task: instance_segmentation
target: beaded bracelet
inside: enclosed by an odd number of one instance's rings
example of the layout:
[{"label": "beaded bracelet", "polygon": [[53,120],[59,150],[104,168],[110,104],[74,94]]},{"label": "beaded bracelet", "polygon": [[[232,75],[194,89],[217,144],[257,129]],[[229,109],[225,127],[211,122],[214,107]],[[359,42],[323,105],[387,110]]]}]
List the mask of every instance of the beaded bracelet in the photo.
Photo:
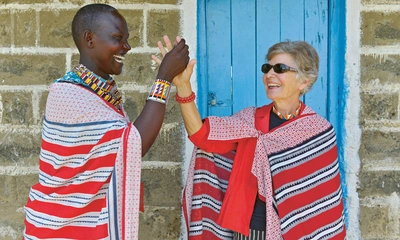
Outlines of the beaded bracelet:
[{"label": "beaded bracelet", "polygon": [[177,93],[175,97],[175,98],[178,103],[189,103],[194,101],[196,97],[194,92],[192,92],[190,96],[186,97],[179,97]]},{"label": "beaded bracelet", "polygon": [[171,83],[165,80],[161,79],[157,79],[153,84],[152,88],[147,99],[148,100],[150,100],[158,102],[165,104],[167,104],[170,91],[171,87]]}]

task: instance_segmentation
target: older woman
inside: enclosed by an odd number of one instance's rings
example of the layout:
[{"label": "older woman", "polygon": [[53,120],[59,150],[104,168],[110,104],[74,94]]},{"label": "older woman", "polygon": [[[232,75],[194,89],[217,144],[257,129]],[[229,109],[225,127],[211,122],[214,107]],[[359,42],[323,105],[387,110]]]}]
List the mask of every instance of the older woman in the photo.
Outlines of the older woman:
[{"label": "older woman", "polygon": [[246,108],[229,117],[209,117],[203,122],[194,102],[195,97],[189,80],[196,60],[190,61],[185,71],[173,80],[177,90],[176,100],[180,103],[184,123],[190,139],[198,149],[193,157],[183,199],[186,220],[190,239],[345,239],[344,209],[337,156],[336,135],[331,124],[299,100],[300,96],[308,91],[317,79],[319,60],[318,54],[312,46],[303,41],[287,41],[275,44],[269,50],[267,56],[268,62],[262,65],[263,81],[267,97],[273,101],[271,104],[257,108],[253,107]]}]

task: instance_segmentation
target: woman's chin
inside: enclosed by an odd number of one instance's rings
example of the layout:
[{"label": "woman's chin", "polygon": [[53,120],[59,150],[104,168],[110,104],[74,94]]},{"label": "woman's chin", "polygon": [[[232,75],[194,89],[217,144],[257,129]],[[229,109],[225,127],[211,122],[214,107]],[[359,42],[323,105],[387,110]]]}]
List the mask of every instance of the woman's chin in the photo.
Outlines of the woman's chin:
[{"label": "woman's chin", "polygon": [[115,71],[114,71],[113,75],[120,75],[122,72],[122,66],[121,68]]},{"label": "woman's chin", "polygon": [[267,98],[268,98],[272,101],[273,101],[277,98],[277,94],[271,93],[267,91]]}]

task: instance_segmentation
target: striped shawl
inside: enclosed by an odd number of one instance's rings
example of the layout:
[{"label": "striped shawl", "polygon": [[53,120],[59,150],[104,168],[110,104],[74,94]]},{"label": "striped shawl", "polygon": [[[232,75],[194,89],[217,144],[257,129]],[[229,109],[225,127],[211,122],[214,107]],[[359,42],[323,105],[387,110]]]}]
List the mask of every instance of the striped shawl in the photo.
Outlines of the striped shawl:
[{"label": "striped shawl", "polygon": [[46,107],[42,133],[42,144],[40,154],[39,182],[31,188],[25,210],[26,215],[25,222],[24,239],[137,239],[138,235],[140,191],[141,138],[137,130],[129,121],[123,112],[118,110],[91,91],[79,85],[68,83],[55,83],[49,87],[49,94]]},{"label": "striped shawl", "polygon": [[[250,159],[236,157],[234,152],[219,154],[207,152],[201,149],[195,148],[189,170],[183,198],[183,207],[189,239],[193,240],[202,239],[232,239],[232,231],[234,224],[229,220],[235,218],[234,213],[245,207],[244,203],[237,200],[233,196],[249,195],[246,191],[251,183],[241,184],[247,186],[244,191],[238,182],[243,182],[245,178],[242,172],[246,171],[243,164],[238,164],[241,170],[234,165],[241,161],[251,165],[247,168],[256,178],[256,188],[260,198],[266,202],[266,214],[267,220],[266,227],[267,239],[345,239],[344,211],[337,154],[336,137],[334,130],[329,122],[316,114],[306,105],[299,116],[268,132],[263,132],[257,129],[255,119],[260,111],[267,113],[265,119],[261,119],[261,124],[269,123],[269,115],[272,104],[256,110],[256,108],[247,108],[230,117],[208,117],[210,130],[206,139],[212,141],[231,141],[236,139],[239,144],[237,148],[239,153],[240,139],[255,138],[254,157]],[[249,201],[254,202],[254,194]],[[248,229],[249,226],[241,226]]]}]

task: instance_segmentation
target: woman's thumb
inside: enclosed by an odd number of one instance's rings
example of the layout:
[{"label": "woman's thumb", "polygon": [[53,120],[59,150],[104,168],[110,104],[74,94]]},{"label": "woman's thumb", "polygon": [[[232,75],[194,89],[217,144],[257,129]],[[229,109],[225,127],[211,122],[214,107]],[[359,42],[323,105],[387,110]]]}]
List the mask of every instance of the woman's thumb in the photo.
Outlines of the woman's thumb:
[{"label": "woman's thumb", "polygon": [[191,59],[193,60],[190,60],[187,66],[188,73],[190,74],[194,73],[193,72],[194,67],[197,62],[196,59]]}]

